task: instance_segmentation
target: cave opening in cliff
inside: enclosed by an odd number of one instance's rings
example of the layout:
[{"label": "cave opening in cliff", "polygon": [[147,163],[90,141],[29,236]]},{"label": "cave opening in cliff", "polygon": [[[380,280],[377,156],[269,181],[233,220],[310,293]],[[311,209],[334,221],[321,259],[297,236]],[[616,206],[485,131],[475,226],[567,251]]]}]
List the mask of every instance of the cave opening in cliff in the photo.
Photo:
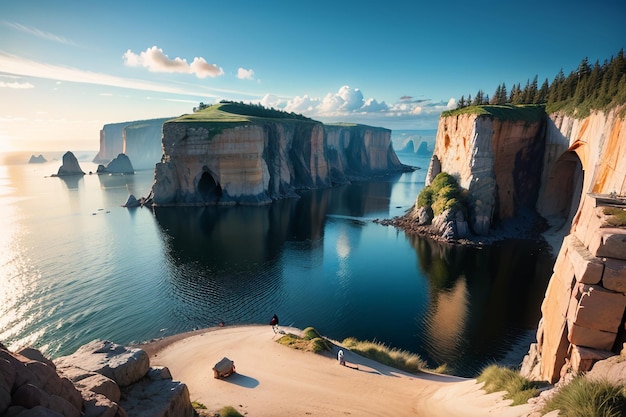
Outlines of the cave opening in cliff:
[{"label": "cave opening in cliff", "polygon": [[560,230],[568,232],[581,200],[583,187],[584,173],[583,167],[580,159],[576,152],[568,151],[561,156],[554,164],[549,174],[539,207],[541,215],[548,220],[550,226],[556,230]]},{"label": "cave opening in cliff", "polygon": [[222,190],[219,184],[215,180],[211,173],[205,170],[202,174],[197,184],[197,192],[204,202],[218,202],[222,194]]}]

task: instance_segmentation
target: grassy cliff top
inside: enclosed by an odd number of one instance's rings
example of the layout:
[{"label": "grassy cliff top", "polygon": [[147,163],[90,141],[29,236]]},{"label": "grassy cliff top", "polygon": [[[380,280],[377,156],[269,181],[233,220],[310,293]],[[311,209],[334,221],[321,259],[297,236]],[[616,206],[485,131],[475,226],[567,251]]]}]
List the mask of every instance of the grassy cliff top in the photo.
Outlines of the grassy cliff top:
[{"label": "grassy cliff top", "polygon": [[441,117],[447,117],[465,114],[473,114],[477,115],[505,121],[518,121],[535,122],[541,120],[546,114],[545,109],[545,105],[530,104],[528,105],[490,105],[470,106],[448,111],[442,112]]},{"label": "grassy cliff top", "polygon": [[221,102],[221,103],[206,107],[191,114],[183,115],[173,120],[175,122],[202,122],[225,123],[243,123],[257,121],[261,119],[276,119],[305,121],[314,121],[304,116],[294,113],[289,113],[279,110],[266,108],[260,105],[256,105],[232,102]]}]

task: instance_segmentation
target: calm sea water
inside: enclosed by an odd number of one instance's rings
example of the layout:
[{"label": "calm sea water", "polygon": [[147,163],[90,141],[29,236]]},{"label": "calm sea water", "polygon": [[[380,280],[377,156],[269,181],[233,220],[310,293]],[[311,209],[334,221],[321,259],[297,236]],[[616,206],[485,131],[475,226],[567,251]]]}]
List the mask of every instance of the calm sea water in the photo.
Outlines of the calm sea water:
[{"label": "calm sea water", "polygon": [[[68,354],[86,342],[102,337],[123,345],[219,324],[267,323],[275,312],[283,325],[314,326],[323,334],[337,340],[351,336],[417,352],[433,366],[446,362],[457,375],[473,376],[487,363],[519,364],[532,339],[540,316],[539,309],[553,262],[548,252],[529,241],[511,241],[499,246],[481,249],[453,247],[411,236],[372,221],[402,214],[410,208],[423,185],[429,158],[401,156],[404,162],[424,169],[370,182],[304,193],[300,199],[285,200],[261,207],[162,208],[157,210],[121,208],[129,194],[147,196],[153,179],[153,171],[140,171],[131,176],[87,176],[71,179],[46,177],[58,170],[60,162],[0,166],[0,340],[13,349],[26,345],[36,346],[52,357]],[[95,171],[96,165],[80,162],[84,171]]]}]

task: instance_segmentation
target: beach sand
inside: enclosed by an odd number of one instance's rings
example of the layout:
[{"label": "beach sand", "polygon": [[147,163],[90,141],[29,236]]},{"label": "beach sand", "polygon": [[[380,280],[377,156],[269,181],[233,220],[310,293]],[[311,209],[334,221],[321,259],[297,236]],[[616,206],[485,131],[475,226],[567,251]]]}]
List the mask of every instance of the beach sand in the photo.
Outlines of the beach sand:
[{"label": "beach sand", "polygon": [[[189,388],[191,400],[204,404],[210,416],[224,406],[232,406],[244,415],[253,417],[310,416],[326,417],[347,416],[469,416],[473,417],[494,416],[510,417],[527,416],[531,410],[529,405],[509,407],[510,400],[502,400],[502,393],[486,394],[475,380],[429,373],[411,374],[378,363],[344,349],[346,366],[341,366],[336,359],[339,346],[337,342],[331,354],[318,354],[296,350],[276,343],[281,334],[275,334],[269,325],[249,325],[206,329],[166,338],[140,346],[149,354],[151,366],[168,366],[174,379],[184,382]],[[237,372],[226,379],[214,379],[212,366],[224,357],[234,360]],[[281,327],[282,332],[301,334],[300,329]]]}]

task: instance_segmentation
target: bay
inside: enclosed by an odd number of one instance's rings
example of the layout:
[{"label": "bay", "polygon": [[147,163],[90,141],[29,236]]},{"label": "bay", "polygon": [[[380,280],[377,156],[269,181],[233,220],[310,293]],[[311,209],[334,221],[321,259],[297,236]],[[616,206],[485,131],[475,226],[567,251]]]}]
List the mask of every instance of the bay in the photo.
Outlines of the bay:
[{"label": "bay", "polygon": [[[267,323],[275,312],[283,325],[312,326],[326,336],[340,341],[347,337],[371,340],[420,354],[433,367],[444,363],[456,375],[473,376],[487,363],[519,364],[532,339],[540,316],[539,308],[553,262],[549,252],[532,241],[510,241],[482,249],[447,245],[409,235],[394,228],[377,224],[373,220],[399,216],[411,207],[423,185],[429,158],[410,154],[398,154],[405,163],[423,168],[412,172],[330,189],[303,192],[300,199],[290,199],[259,207],[231,207],[128,209],[121,207],[129,195],[147,196],[153,179],[153,171],[141,171],[129,176],[86,176],[72,179],[50,178],[61,163],[0,165],[0,340],[12,349],[31,344],[53,357],[71,353],[81,345],[99,337],[126,344],[216,325],[221,321],[227,325]],[[95,165],[81,161],[82,170],[95,172]]]}]

